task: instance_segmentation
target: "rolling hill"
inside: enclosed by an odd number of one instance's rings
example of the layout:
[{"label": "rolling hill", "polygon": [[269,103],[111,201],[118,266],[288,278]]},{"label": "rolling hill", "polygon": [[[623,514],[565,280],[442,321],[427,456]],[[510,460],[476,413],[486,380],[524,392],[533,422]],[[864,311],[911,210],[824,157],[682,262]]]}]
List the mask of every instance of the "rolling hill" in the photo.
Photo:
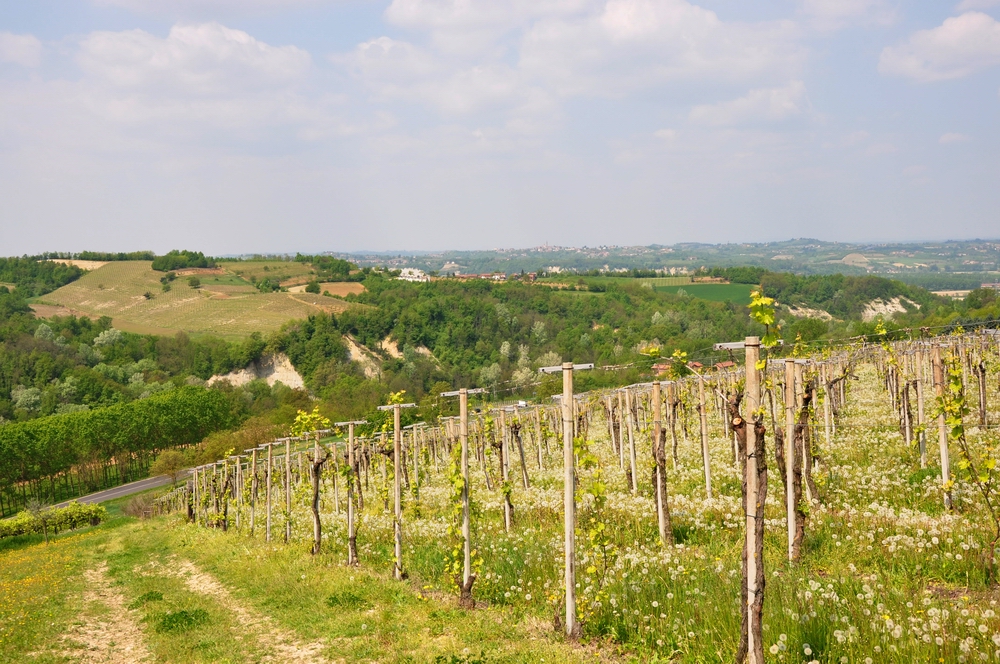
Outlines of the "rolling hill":
[{"label": "rolling hill", "polygon": [[[108,263],[86,274],[79,279],[40,298],[32,307],[40,317],[71,314],[93,317],[110,316],[117,328],[130,332],[153,334],[172,334],[182,330],[191,333],[208,333],[225,337],[244,337],[255,331],[265,333],[278,329],[289,320],[305,318],[320,311],[338,313],[353,305],[334,298],[307,293],[274,292],[261,294],[248,282],[225,267],[209,270],[186,270],[173,282],[170,291],[163,292],[160,280],[164,273],[152,271],[150,261],[121,261]],[[201,288],[190,288],[185,277],[189,272],[202,280]]]}]

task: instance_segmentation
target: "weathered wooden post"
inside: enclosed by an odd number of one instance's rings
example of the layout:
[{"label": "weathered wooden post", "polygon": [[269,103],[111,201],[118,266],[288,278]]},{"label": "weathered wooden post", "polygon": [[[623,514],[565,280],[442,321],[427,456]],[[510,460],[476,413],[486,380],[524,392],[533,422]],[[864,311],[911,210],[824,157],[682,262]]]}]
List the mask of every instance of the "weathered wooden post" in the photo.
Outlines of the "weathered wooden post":
[{"label": "weathered wooden post", "polygon": [[763,601],[763,588],[759,581],[758,570],[763,571],[762,549],[758,540],[758,519],[762,517],[761,503],[758,491],[758,472],[756,416],[761,402],[759,373],[757,367],[759,356],[759,338],[747,337],[745,341],[746,358],[745,365],[746,379],[746,410],[748,417],[746,452],[746,555],[747,565],[746,588],[747,618],[747,655],[749,664],[764,664],[761,623],[756,604]]},{"label": "weathered wooden post", "polygon": [[624,397],[626,406],[627,430],[629,447],[630,463],[630,488],[633,495],[637,493],[638,487],[637,457],[636,453],[634,425],[632,392],[627,388],[624,388]]},{"label": "weathered wooden post", "polygon": [[665,459],[666,455],[662,425],[662,407],[661,384],[658,380],[652,382],[652,432],[653,436],[652,449],[655,465],[655,483],[654,492],[656,501],[658,528],[661,544],[666,545],[672,543],[672,530],[669,520],[669,508],[667,504],[665,473]]},{"label": "weathered wooden post", "polygon": [[257,468],[257,447],[250,450],[244,450],[251,454],[251,476],[250,499],[250,526],[249,530],[251,539],[255,534],[255,522],[256,516],[255,512],[258,487]]},{"label": "weathered wooden post", "polygon": [[441,393],[441,397],[459,396],[459,440],[461,447],[461,470],[463,485],[461,494],[462,508],[462,519],[461,530],[463,542],[463,570],[460,591],[460,605],[466,608],[474,608],[474,602],[471,591],[475,578],[472,572],[471,547],[470,497],[468,419],[468,395],[484,393],[485,389],[481,388],[469,389],[463,388],[459,390]]},{"label": "weathered wooden post", "polygon": [[352,421],[338,422],[334,426],[341,427],[348,426],[347,456],[348,470],[347,503],[348,533],[348,566],[355,566],[359,564],[356,542],[355,503],[354,492],[358,477],[355,453],[355,426],[359,424],[366,424],[368,420],[356,420]]},{"label": "weathered wooden post", "polygon": [[923,350],[918,348],[916,352],[917,371],[916,390],[916,394],[918,414],[918,425],[919,431],[918,442],[921,468],[926,468],[927,463],[926,442],[926,425],[924,395],[924,382],[925,360]]},{"label": "weathered wooden post", "polygon": [[286,544],[291,540],[292,530],[291,514],[292,508],[291,483],[291,447],[290,442],[291,438],[284,438],[285,446],[284,490],[285,502],[285,527],[284,540]]},{"label": "weathered wooden post", "polygon": [[573,370],[593,369],[593,363],[575,365],[571,362],[564,362],[561,366],[543,367],[539,369],[539,373],[555,373],[561,370],[563,377],[563,392],[561,401],[564,462],[564,549],[565,613],[564,629],[567,638],[578,639],[582,632],[576,613],[575,535],[576,518],[575,497],[575,465],[574,436],[575,422],[573,384]]},{"label": "weathered wooden post", "polygon": [[273,480],[272,476],[273,472],[273,447],[275,442],[267,443],[267,449],[268,453],[267,460],[266,485],[266,542],[271,542],[272,524],[272,486]]},{"label": "weathered wooden post", "polygon": [[394,531],[395,555],[394,578],[400,580],[405,578],[402,563],[402,532],[401,528],[402,516],[401,491],[402,448],[401,408],[417,407],[415,403],[401,404],[396,403],[383,406],[379,406],[379,410],[392,410],[394,421],[394,444],[393,448],[394,480],[393,488],[394,496]]},{"label": "weathered wooden post", "polygon": [[705,378],[699,374],[698,378],[699,394],[699,405],[700,433],[702,452],[706,493],[706,497],[710,500],[713,496],[712,491],[712,484],[710,464],[708,421],[705,391]]},{"label": "weathered wooden post", "polygon": [[786,495],[786,511],[788,538],[788,561],[794,561],[794,551],[796,520],[796,509],[794,484],[795,460],[795,408],[796,404],[795,391],[795,379],[796,375],[794,359],[785,359],[785,386],[784,393],[785,415],[784,452],[785,457]]},{"label": "weathered wooden post", "polygon": [[[946,419],[943,410],[939,406],[938,425],[942,488],[944,492],[944,504],[947,509],[951,509],[952,503],[950,485],[951,481],[950,474],[950,461],[948,445],[948,435]],[[945,371],[941,356],[940,346],[935,345],[933,351],[933,374],[936,396],[939,402],[943,402],[945,391]]]}]

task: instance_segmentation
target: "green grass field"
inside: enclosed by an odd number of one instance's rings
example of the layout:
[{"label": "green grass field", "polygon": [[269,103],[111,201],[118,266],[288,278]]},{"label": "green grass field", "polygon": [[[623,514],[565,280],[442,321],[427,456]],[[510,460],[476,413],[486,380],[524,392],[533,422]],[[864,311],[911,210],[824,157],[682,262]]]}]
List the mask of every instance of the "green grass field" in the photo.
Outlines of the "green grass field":
[{"label": "green grass field", "polygon": [[309,264],[287,261],[236,261],[232,262],[220,262],[218,266],[249,283],[252,278],[259,280],[268,279],[277,280],[283,285],[287,285],[286,282],[305,283],[310,275],[314,274],[314,270]]},{"label": "green grass field", "polygon": [[676,294],[682,290],[691,297],[714,301],[733,301],[734,303],[748,305],[750,301],[750,294],[755,286],[743,284],[689,284],[673,286],[653,286],[656,291]]},{"label": "green grass field", "polygon": [[457,609],[452,599],[412,582],[397,583],[387,574],[368,568],[348,568],[329,553],[314,558],[301,546],[270,545],[184,524],[173,516],[142,522],[119,516],[101,526],[57,537],[47,547],[34,536],[0,548],[0,662],[131,662],[135,661],[182,662],[455,662],[608,662],[596,649],[565,645],[534,615],[508,606],[466,612]]},{"label": "green grass field", "polygon": [[[255,331],[266,333],[279,328],[289,320],[305,318],[320,311],[337,312],[351,306],[337,299],[304,293],[259,293],[237,275],[206,275],[199,289],[191,289],[183,276],[172,282],[170,292],[163,292],[160,281],[163,273],[151,270],[149,261],[128,261],[110,263],[41,298],[40,303],[65,307],[79,315],[110,316],[117,328],[138,333],[171,334],[179,330],[194,333],[208,333],[226,337],[243,337]],[[45,315],[68,313],[46,309]]]}]

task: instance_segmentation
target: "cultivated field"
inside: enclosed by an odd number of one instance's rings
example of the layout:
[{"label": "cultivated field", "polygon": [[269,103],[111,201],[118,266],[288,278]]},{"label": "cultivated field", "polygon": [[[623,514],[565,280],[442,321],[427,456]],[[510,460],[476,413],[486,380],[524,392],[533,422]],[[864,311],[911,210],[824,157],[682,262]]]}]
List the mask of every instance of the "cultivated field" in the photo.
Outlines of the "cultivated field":
[{"label": "cultivated field", "polygon": [[[304,293],[259,293],[252,285],[233,274],[206,274],[199,289],[190,288],[185,277],[179,277],[172,283],[170,292],[162,292],[160,280],[164,273],[152,271],[147,261],[110,262],[72,283],[42,297],[39,304],[56,306],[38,308],[40,315],[85,314],[95,317],[110,316],[117,328],[140,333],[169,334],[181,330],[193,333],[208,333],[228,337],[241,337],[256,331],[266,333],[293,319],[301,319],[320,311],[333,312],[343,311],[349,305],[337,299]],[[153,295],[148,300],[145,293]]]},{"label": "cultivated field", "polygon": [[283,287],[308,282],[315,270],[308,264],[290,261],[234,261],[232,262],[220,262],[219,266],[223,268],[228,272],[244,279],[248,282],[254,278],[258,280],[268,279],[277,280]]},{"label": "cultivated field", "polygon": [[[359,294],[365,291],[364,285],[357,282],[323,282],[319,284],[321,294],[329,293],[330,295],[343,297],[352,294]],[[300,293],[305,292],[306,285],[291,286],[288,290],[291,292]]]},{"label": "cultivated field", "polygon": [[681,290],[691,297],[720,302],[729,301],[745,305],[750,303],[750,293],[757,287],[744,284],[700,284],[692,283],[686,285],[664,286],[653,286],[656,291],[676,294]]}]

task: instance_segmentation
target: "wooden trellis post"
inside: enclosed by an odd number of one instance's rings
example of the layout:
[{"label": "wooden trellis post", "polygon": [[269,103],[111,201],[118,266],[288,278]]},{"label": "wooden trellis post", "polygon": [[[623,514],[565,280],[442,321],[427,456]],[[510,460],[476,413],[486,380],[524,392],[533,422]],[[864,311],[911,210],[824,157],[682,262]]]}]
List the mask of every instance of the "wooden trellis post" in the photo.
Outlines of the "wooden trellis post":
[{"label": "wooden trellis post", "polygon": [[924,383],[925,359],[923,350],[918,348],[916,352],[917,373],[916,388],[916,393],[918,416],[918,425],[919,431],[918,442],[921,468],[926,468],[927,463],[926,440],[926,425],[924,395]]},{"label": "wooden trellis post", "polygon": [[394,496],[394,543],[395,555],[394,578],[400,580],[405,578],[402,562],[402,514],[401,491],[402,445],[401,408],[417,407],[415,403],[395,404],[379,406],[379,410],[392,410],[394,421],[394,444],[393,448],[394,480],[393,488]]},{"label": "wooden trellis post", "polygon": [[794,561],[794,552],[796,513],[794,482],[795,462],[795,408],[796,404],[795,391],[795,379],[796,375],[794,359],[785,359],[785,386],[784,393],[785,415],[784,452],[785,457],[786,495],[786,510],[788,542],[788,561]]},{"label": "wooden trellis post", "polygon": [[292,530],[291,515],[292,506],[291,487],[291,447],[290,442],[291,438],[284,438],[285,446],[284,490],[285,504],[285,527],[284,540],[287,544],[291,539]]},{"label": "wooden trellis post", "polygon": [[627,431],[629,447],[630,473],[630,488],[633,495],[637,493],[638,489],[638,476],[637,461],[635,441],[633,399],[631,391],[626,387],[624,390],[624,398],[626,406]]},{"label": "wooden trellis post", "polygon": [[459,396],[459,440],[461,447],[461,471],[463,483],[461,495],[462,505],[462,519],[461,530],[463,542],[463,570],[460,591],[460,603],[463,607],[470,608],[474,607],[471,591],[475,578],[472,572],[471,549],[471,533],[470,498],[468,420],[468,395],[484,393],[484,388],[469,389],[463,388],[459,390],[441,393],[441,397]]},{"label": "wooden trellis post", "polygon": [[348,426],[347,458],[349,478],[347,490],[348,549],[348,565],[355,566],[359,564],[356,542],[355,499],[354,495],[355,485],[359,482],[355,452],[355,426],[359,424],[366,424],[367,420],[357,420],[355,421],[339,422],[334,425],[340,427]]},{"label": "wooden trellis post", "polygon": [[709,500],[713,497],[712,490],[712,483],[710,463],[708,420],[705,391],[705,377],[698,375],[699,401],[700,435],[703,461],[706,496]]},{"label": "wooden trellis post", "polygon": [[[950,486],[950,459],[949,455],[947,423],[943,411],[939,407],[938,426],[942,486],[944,493],[944,504],[947,509],[951,509],[952,505]],[[935,345],[933,351],[933,374],[936,396],[939,401],[943,400],[945,392],[945,372],[941,356],[940,346]]]},{"label": "wooden trellis post", "polygon": [[266,481],[266,534],[265,541],[270,543],[272,534],[272,504],[273,462],[273,450],[274,442],[266,444],[268,453],[267,458]]},{"label": "wooden trellis post", "polygon": [[563,392],[561,401],[564,463],[564,569],[565,591],[565,613],[564,628],[566,636],[571,639],[578,639],[582,632],[581,627],[577,619],[576,604],[575,541],[576,515],[575,496],[575,467],[574,438],[575,420],[573,386],[573,370],[593,369],[593,363],[575,365],[571,362],[564,362],[561,366],[543,367],[539,369],[539,373],[554,373],[561,370],[563,377]]},{"label": "wooden trellis post", "polygon": [[665,476],[665,453],[662,426],[662,409],[661,386],[660,381],[653,381],[652,386],[652,452],[655,464],[655,482],[654,493],[656,501],[658,528],[661,543],[665,545],[671,543],[669,517],[666,495]]},{"label": "wooden trellis post", "polygon": [[758,489],[758,462],[763,463],[763,459],[757,458],[758,445],[755,419],[761,402],[759,373],[757,367],[759,356],[759,338],[747,337],[745,341],[746,358],[745,365],[746,379],[746,411],[749,418],[746,429],[746,462],[745,466],[746,496],[746,605],[747,617],[747,657],[749,664],[764,664],[761,623],[757,605],[763,601],[763,587],[760,582],[763,576],[762,543],[758,541],[758,520],[763,516],[761,508],[762,501]]}]

